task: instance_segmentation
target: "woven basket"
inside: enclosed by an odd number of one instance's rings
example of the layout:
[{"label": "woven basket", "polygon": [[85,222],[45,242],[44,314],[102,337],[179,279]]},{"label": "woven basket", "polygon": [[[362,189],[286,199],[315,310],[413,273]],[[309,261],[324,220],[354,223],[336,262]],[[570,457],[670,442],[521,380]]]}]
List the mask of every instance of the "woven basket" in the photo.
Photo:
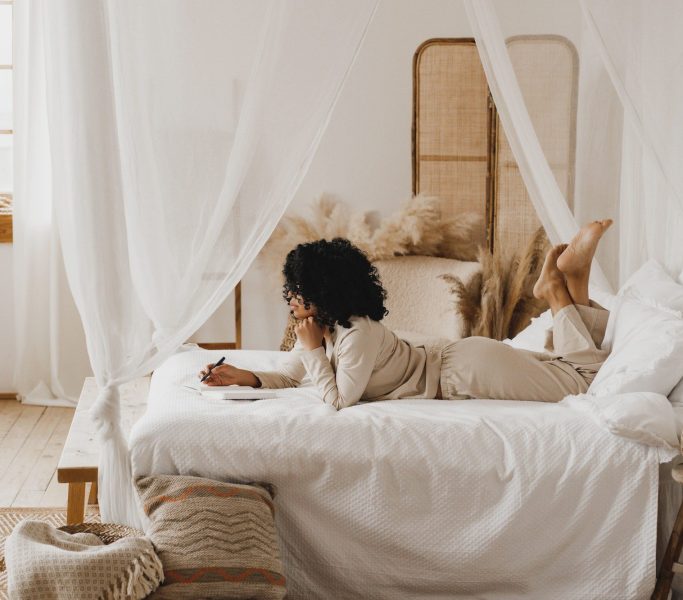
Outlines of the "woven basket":
[{"label": "woven basket", "polygon": [[144,532],[127,526],[108,523],[82,523],[74,525],[67,525],[57,528],[60,530],[70,534],[83,533],[90,533],[95,535],[106,545],[110,544],[127,537],[144,537]]},{"label": "woven basket", "polygon": [[286,326],[280,346],[280,351],[290,351],[293,347],[296,342],[296,335],[294,329],[296,323],[296,319],[291,315],[290,315]]}]

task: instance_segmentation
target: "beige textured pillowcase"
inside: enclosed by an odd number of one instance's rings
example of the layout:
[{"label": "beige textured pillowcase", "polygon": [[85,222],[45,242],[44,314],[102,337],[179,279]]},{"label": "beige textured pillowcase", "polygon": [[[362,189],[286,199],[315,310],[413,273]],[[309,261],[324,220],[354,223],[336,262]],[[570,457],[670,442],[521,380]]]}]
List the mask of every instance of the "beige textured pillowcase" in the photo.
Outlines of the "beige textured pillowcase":
[{"label": "beige textured pillowcase", "polygon": [[261,486],[226,483],[190,476],[159,475],[137,478],[136,486],[151,524],[147,532],[164,567],[165,582],[151,598],[237,598],[281,599],[287,594],[274,523],[274,508],[271,494]]}]

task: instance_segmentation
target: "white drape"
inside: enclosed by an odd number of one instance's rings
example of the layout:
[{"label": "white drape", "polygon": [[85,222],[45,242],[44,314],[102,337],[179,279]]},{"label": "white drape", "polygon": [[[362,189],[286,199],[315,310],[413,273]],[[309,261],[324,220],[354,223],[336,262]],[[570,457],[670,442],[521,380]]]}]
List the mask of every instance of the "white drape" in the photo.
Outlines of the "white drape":
[{"label": "white drape", "polygon": [[[679,32],[683,23],[683,4],[675,0],[663,0],[654,4],[645,0],[580,0],[587,33],[585,41],[597,53],[619,99],[623,122],[620,171],[620,281],[624,280],[648,258],[655,258],[676,275],[683,267],[683,170],[680,166],[683,159],[683,45]],[[595,100],[606,97],[600,94]]]},{"label": "white drape", "polygon": [[[508,139],[534,207],[552,242],[568,241],[579,222],[611,216],[616,224],[601,246],[593,271],[593,282],[604,288],[609,279],[616,287],[649,258],[656,258],[676,276],[683,267],[683,172],[680,166],[683,155],[683,47],[678,31],[683,23],[683,4],[674,0],[652,3],[645,0],[576,0],[561,4],[565,18],[569,13],[579,26],[573,37],[580,55],[576,156],[576,191],[573,215],[556,183],[533,128],[531,108],[525,104],[505,42],[507,34],[554,33],[555,25],[544,11],[548,3],[526,2],[527,14],[511,11],[509,3],[486,0],[464,0],[487,79]],[[499,23],[504,16],[506,31],[504,36]],[[536,103],[533,110],[543,110],[543,104]],[[539,121],[543,115],[532,114]]]},{"label": "white drape", "polygon": [[[18,322],[27,324],[34,306],[53,316],[40,329],[48,332],[57,322],[53,291],[59,249],[49,223],[56,218],[69,284],[84,326],[91,365],[102,391],[94,410],[103,442],[99,489],[103,518],[139,526],[125,438],[118,421],[118,385],[152,370],[209,317],[240,279],[282,215],[307,168],[374,9],[375,0],[209,1],[198,3],[175,0],[35,0],[33,18],[25,18],[35,53],[25,57],[38,79],[16,80],[32,103],[17,109],[19,172],[17,178],[17,228],[29,245],[17,247],[17,263],[26,267],[32,281],[18,286]],[[553,243],[568,240],[586,218],[615,217],[619,243],[602,253],[617,284],[649,257],[659,258],[672,272],[683,268],[683,170],[678,166],[683,156],[683,76],[683,44],[678,35],[683,9],[675,0],[663,0],[654,11],[646,0],[580,0],[572,2],[587,34],[575,38],[581,56],[576,159],[577,174],[575,214],[570,211],[540,145],[514,72],[493,0],[464,0],[490,87],[508,139],[535,208]],[[520,33],[551,33],[532,9],[515,15]],[[599,265],[595,265],[594,284],[611,288]],[[19,350],[22,362],[38,355],[36,344]],[[58,387],[55,369],[40,378]],[[49,171],[28,170],[34,162]]]},{"label": "white drape", "polygon": [[615,219],[608,236],[603,237],[597,251],[597,259],[615,289],[619,288],[619,272],[622,261],[619,239],[624,225],[620,208],[620,189],[623,113],[619,99],[613,88],[600,56],[593,44],[586,42],[586,28],[583,22],[577,40],[579,56],[579,81],[577,115],[576,170],[574,205],[574,217],[579,224],[607,217]]},{"label": "white drape", "polygon": [[58,233],[54,223],[51,181],[51,168],[45,102],[45,70],[41,15],[30,2],[19,2],[15,4],[14,23],[14,57],[15,180],[13,221],[14,239],[13,245],[15,310],[15,355],[14,386],[25,404],[73,406],[85,376],[90,372],[83,331],[65,276]]},{"label": "white drape", "polygon": [[680,158],[683,153],[683,140],[680,135],[671,135],[671,130],[680,132],[683,125],[683,110],[677,108],[676,99],[683,97],[683,66],[683,48],[677,41],[683,21],[683,4],[675,0],[662,0],[655,5],[646,0],[580,0],[586,24],[622,104],[626,116],[638,141],[651,156],[654,168],[658,170],[667,189],[683,207],[683,171],[680,167]]},{"label": "white drape", "polygon": [[90,359],[101,392],[93,409],[101,440],[99,505],[104,519],[141,526],[140,515],[133,490],[127,444],[119,423],[118,385],[153,369],[214,312],[245,272],[283,214],[307,168],[375,8],[375,0],[268,2],[95,0],[43,1],[38,4],[44,17],[48,117],[55,207],[69,283],[84,326]]},{"label": "white drape", "polygon": [[[530,198],[551,242],[555,244],[569,241],[578,230],[578,225],[560,189],[549,165],[535,131],[514,71],[493,3],[489,0],[464,0],[470,23],[490,90]],[[602,289],[610,290],[611,286],[599,265],[595,260],[590,279]]]}]

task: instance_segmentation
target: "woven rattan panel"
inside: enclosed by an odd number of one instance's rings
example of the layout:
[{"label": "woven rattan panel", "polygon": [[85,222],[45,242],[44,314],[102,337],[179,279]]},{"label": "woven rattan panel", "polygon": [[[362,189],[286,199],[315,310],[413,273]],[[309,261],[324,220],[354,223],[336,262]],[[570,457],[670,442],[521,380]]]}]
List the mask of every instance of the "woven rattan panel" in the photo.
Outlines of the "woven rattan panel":
[{"label": "woven rattan panel", "polygon": [[[511,59],[537,135],[561,190],[572,207],[573,203],[576,105],[577,89],[577,59],[574,47],[564,38],[549,36],[512,37],[508,42]],[[522,249],[539,226],[540,222],[528,195],[499,118],[497,124],[495,171],[495,206],[493,216],[494,244],[513,251]]]},{"label": "woven rattan panel", "polygon": [[[422,44],[415,53],[414,70],[413,181],[415,193],[427,193],[442,198],[444,214],[451,216],[467,211],[475,211],[483,216],[483,224],[479,241],[490,240],[511,252],[523,248],[540,224],[530,200],[498,117],[489,105],[489,92],[474,40],[468,39],[432,39]],[[559,36],[525,36],[508,39],[511,58],[537,134],[561,189],[572,206],[573,200],[577,66],[576,51],[569,41]]]},{"label": "woven rattan panel", "polygon": [[[452,216],[471,210],[486,215],[488,98],[486,79],[473,40],[435,40],[426,41],[414,55],[414,191],[436,196],[442,199],[444,215]],[[478,241],[485,241],[486,230],[483,224]]]}]

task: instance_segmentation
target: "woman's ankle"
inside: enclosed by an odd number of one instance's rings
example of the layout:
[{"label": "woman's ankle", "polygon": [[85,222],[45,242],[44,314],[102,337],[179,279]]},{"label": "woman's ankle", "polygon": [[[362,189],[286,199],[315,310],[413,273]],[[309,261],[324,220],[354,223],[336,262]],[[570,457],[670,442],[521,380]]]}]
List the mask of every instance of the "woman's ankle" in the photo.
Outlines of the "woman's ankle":
[{"label": "woman's ankle", "polygon": [[588,286],[589,278],[587,274],[580,276],[567,276],[566,281],[567,289],[573,301],[573,303],[588,306],[590,305]]},{"label": "woman's ankle", "polygon": [[546,292],[545,299],[549,305],[553,316],[562,309],[569,305],[573,305],[574,301],[566,286],[553,286]]}]

